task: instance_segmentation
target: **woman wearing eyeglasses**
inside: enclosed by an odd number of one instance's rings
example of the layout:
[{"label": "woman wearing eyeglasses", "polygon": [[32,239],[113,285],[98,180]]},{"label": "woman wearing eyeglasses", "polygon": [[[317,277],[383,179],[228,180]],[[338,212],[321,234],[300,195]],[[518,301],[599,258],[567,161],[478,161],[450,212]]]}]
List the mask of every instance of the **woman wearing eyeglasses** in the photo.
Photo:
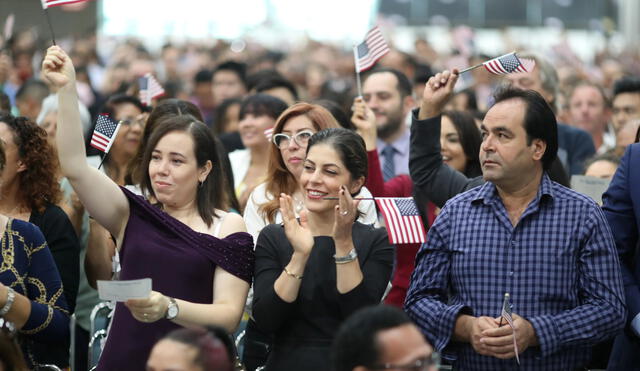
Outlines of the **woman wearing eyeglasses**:
[{"label": "woman wearing eyeglasses", "polygon": [[[100,112],[108,115],[121,124],[116,137],[103,164],[102,168],[105,173],[110,178],[119,185],[126,185],[125,177],[128,173],[128,166],[132,158],[136,155],[142,139],[146,119],[148,115],[146,107],[135,97],[121,94],[112,96],[107,102]],[[87,159],[90,165],[97,167],[101,161],[100,156],[92,156]]]}]

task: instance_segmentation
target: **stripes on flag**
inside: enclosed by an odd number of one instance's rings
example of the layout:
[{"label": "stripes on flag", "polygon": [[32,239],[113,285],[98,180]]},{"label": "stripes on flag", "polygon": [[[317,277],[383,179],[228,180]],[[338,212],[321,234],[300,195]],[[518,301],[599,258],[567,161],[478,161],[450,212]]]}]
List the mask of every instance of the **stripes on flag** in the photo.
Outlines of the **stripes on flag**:
[{"label": "stripes on flag", "polygon": [[71,4],[83,2],[88,0],[41,0],[42,5],[43,9],[47,9],[51,7],[69,4]]},{"label": "stripes on flag", "polygon": [[91,146],[107,154],[109,150],[114,141],[118,131],[120,127],[120,123],[117,123],[113,120],[107,115],[100,114],[97,119],[95,127],[90,143]]},{"label": "stripes on flag", "polygon": [[372,67],[377,61],[390,51],[390,50],[378,26],[374,26],[367,34],[364,41],[358,45],[354,47],[355,61],[356,72],[359,73],[367,70]]},{"label": "stripes on flag", "polygon": [[501,312],[501,317],[505,319],[511,328],[513,332],[513,341],[515,354],[517,363],[520,364],[519,358],[519,354],[516,340],[514,323],[512,315],[512,308],[510,302],[510,297],[508,293],[505,293],[503,304]]},{"label": "stripes on flag", "polygon": [[152,104],[152,100],[165,94],[165,90],[163,88],[153,75],[149,73],[139,78],[139,99],[144,105],[149,106]]},{"label": "stripes on flag", "polygon": [[273,134],[274,127],[272,127],[265,130],[264,129],[264,134],[268,141],[271,141]]},{"label": "stripes on flag", "polygon": [[383,214],[390,241],[393,244],[403,244],[424,243],[426,240],[426,234],[424,226],[413,198],[386,198],[380,197],[375,199],[378,206]]},{"label": "stripes on flag", "polygon": [[535,61],[531,59],[517,57],[516,52],[512,52],[485,62],[483,64],[486,70],[494,74],[501,75],[520,72],[531,72],[535,66]]}]

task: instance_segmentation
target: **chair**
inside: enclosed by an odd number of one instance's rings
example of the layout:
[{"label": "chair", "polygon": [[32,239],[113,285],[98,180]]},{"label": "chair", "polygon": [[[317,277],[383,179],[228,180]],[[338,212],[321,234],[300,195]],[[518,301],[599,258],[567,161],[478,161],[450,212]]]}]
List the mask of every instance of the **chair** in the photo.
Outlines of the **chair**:
[{"label": "chair", "polygon": [[93,309],[90,316],[90,324],[91,324],[88,354],[88,363],[89,369],[93,369],[97,364],[105,344],[115,305],[110,302],[100,302]]},{"label": "chair", "polygon": [[47,364],[41,365],[43,364],[39,364],[35,366],[34,370],[39,371],[47,370],[58,371],[62,371],[58,366],[51,364]]},{"label": "chair", "polygon": [[69,361],[70,369],[72,370],[76,370],[75,363],[75,353],[76,331],[76,317],[75,313],[71,315],[69,323],[70,329],[70,349],[69,354],[70,358]]}]

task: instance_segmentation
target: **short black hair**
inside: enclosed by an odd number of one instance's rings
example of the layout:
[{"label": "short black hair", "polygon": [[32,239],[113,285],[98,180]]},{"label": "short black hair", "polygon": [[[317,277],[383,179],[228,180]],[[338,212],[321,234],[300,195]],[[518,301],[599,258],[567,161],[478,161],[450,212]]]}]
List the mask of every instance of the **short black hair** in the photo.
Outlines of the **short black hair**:
[{"label": "short black hair", "polygon": [[412,95],[412,85],[410,81],[405,74],[395,69],[386,67],[377,68],[366,74],[363,83],[371,76],[375,74],[382,73],[391,73],[396,77],[397,83],[396,87],[400,94],[402,98]]},{"label": "short black hair", "polygon": [[115,107],[119,105],[127,103],[131,104],[135,106],[142,112],[149,112],[150,109],[144,105],[142,103],[137,97],[129,95],[123,94],[113,94],[107,101],[102,108],[100,112],[115,118]]},{"label": "short black hair", "polygon": [[49,87],[42,81],[37,79],[30,79],[25,82],[18,90],[15,95],[16,100],[21,100],[27,96],[33,97],[35,99],[41,102],[47,97],[50,93]]},{"label": "short black hair", "polygon": [[244,63],[233,61],[227,61],[218,65],[214,70],[212,74],[212,80],[218,72],[223,71],[228,71],[232,72],[236,74],[243,85],[247,88],[247,76],[246,72],[247,68],[246,64]]},{"label": "short black hair", "polygon": [[352,371],[354,367],[361,366],[371,368],[380,363],[380,351],[376,336],[379,332],[413,323],[403,311],[394,307],[383,305],[377,305],[363,308],[357,311],[344,321],[337,333],[332,346],[332,361],[335,371]]},{"label": "short black hair", "polygon": [[431,67],[427,64],[421,64],[421,63],[416,65],[416,69],[414,78],[413,80],[414,84],[425,83],[433,76],[435,75],[435,74]]},{"label": "short black hair", "polygon": [[267,94],[260,93],[258,94],[250,95],[243,100],[241,104],[239,115],[241,121],[247,114],[251,114],[255,116],[267,116],[275,120],[289,107],[285,102],[278,98]]},{"label": "short black hair", "polygon": [[288,90],[292,95],[295,101],[299,100],[298,99],[298,94],[296,89],[293,83],[277,72],[273,71],[275,73],[268,74],[264,74],[255,84],[254,88],[256,93],[260,93],[271,89],[278,88],[284,88]]},{"label": "short black hair", "polygon": [[545,171],[550,169],[553,162],[557,155],[558,147],[558,135],[557,122],[552,109],[542,96],[538,93],[532,90],[524,90],[507,86],[498,89],[494,94],[494,105],[512,99],[519,99],[525,103],[525,107],[524,128],[527,134],[527,144],[531,144],[532,140],[539,139],[546,143],[546,149],[542,159],[542,164]]},{"label": "short black hair", "polygon": [[213,74],[210,70],[206,69],[202,69],[196,73],[193,80],[195,84],[206,83],[210,83],[212,79],[213,75]]},{"label": "short black hair", "polygon": [[631,93],[640,94],[640,78],[633,76],[627,76],[619,79],[615,81],[613,88],[613,99],[619,94],[626,93]]},{"label": "short black hair", "polygon": [[615,152],[615,149],[601,154],[597,154],[591,157],[586,160],[584,166],[585,172],[590,166],[596,162],[601,161],[606,161],[611,163],[617,166],[619,166],[621,159]]},{"label": "short black hair", "polygon": [[340,126],[346,129],[354,131],[357,129],[343,108],[339,106],[336,102],[328,99],[320,99],[313,102],[327,109],[334,117]]}]

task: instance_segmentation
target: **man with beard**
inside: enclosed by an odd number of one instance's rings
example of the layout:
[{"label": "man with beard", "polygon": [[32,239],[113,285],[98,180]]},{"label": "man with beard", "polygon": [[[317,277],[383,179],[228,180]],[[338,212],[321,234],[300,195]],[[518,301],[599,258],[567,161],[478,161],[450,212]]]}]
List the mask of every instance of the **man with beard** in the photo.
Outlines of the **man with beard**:
[{"label": "man with beard", "polygon": [[394,69],[382,68],[374,71],[367,76],[363,84],[363,99],[375,114],[378,131],[378,140],[377,147],[381,162],[384,180],[386,181],[397,175],[408,173],[410,131],[405,123],[405,119],[415,103],[412,93],[411,83],[404,74]]}]

